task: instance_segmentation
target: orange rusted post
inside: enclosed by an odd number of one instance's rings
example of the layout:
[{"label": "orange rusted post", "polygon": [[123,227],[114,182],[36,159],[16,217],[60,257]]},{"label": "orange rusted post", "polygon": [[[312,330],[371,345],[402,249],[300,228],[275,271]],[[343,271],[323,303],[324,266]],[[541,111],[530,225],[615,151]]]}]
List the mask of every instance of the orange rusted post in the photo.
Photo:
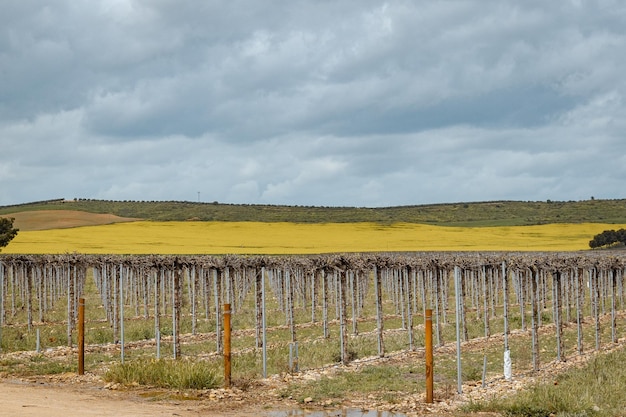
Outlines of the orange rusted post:
[{"label": "orange rusted post", "polygon": [[425,309],[425,350],[426,384],[426,403],[433,403],[433,383],[434,379],[433,368],[433,353],[432,330],[432,309]]},{"label": "orange rusted post", "polygon": [[225,388],[230,388],[231,384],[231,304],[224,304],[223,322],[224,334],[224,384]]},{"label": "orange rusted post", "polygon": [[84,375],[84,320],[85,322],[84,316],[85,302],[84,298],[79,298],[78,311],[78,375]]}]

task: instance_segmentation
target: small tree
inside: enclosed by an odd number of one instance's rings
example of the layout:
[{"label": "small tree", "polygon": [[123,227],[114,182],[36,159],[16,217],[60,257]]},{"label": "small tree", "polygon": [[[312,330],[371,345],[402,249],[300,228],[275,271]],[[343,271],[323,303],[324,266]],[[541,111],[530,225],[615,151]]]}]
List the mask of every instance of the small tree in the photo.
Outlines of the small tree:
[{"label": "small tree", "polygon": [[17,235],[19,229],[13,227],[14,218],[0,218],[0,248],[7,246],[12,239]]},{"label": "small tree", "polygon": [[621,243],[626,244],[626,229],[620,229],[618,230],[606,230],[599,234],[594,236],[594,237],[589,243],[590,248],[597,248],[605,246],[609,246],[613,245],[617,243]]}]

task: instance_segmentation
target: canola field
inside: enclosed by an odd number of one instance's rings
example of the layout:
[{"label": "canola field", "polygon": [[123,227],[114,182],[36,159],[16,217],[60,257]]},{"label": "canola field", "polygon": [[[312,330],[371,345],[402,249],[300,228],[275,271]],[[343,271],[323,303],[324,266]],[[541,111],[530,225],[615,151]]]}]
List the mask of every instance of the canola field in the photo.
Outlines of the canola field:
[{"label": "canola field", "polygon": [[583,224],[557,224],[530,226],[492,227],[449,227],[407,223],[384,225],[372,223],[311,224],[244,222],[160,222],[139,221],[105,225],[35,231],[23,231],[1,252],[9,254],[55,254],[66,253],[105,254],[315,254],[337,252],[432,251],[572,251],[589,249],[588,243],[594,235],[608,229],[626,228],[626,225],[587,223]]}]

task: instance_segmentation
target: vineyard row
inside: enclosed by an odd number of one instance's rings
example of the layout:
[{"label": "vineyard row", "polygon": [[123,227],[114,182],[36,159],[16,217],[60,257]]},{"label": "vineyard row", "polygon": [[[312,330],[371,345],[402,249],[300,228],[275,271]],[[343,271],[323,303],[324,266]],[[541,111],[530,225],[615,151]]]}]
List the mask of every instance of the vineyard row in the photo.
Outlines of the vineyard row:
[{"label": "vineyard row", "polygon": [[[251,314],[251,326],[255,331],[254,349],[267,349],[266,331],[269,327],[286,326],[289,330],[288,344],[297,344],[299,324],[320,323],[324,340],[331,338],[331,323],[339,323],[340,360],[344,363],[351,361],[350,338],[359,335],[359,325],[366,319],[376,319],[375,336],[378,356],[386,355],[385,324],[390,316],[398,317],[406,334],[406,349],[415,350],[419,344],[416,337],[417,317],[423,318],[426,309],[433,309],[434,337],[436,345],[446,344],[443,327],[458,323],[457,341],[478,337],[469,333],[468,321],[480,322],[484,337],[490,337],[495,323],[503,323],[504,351],[509,350],[510,315],[516,313],[521,331],[531,331],[533,369],[539,367],[538,329],[549,319],[555,326],[557,360],[563,360],[565,355],[563,330],[567,323],[575,323],[578,335],[576,350],[583,352],[583,323],[588,317],[595,325],[595,349],[601,348],[601,317],[610,314],[611,342],[618,341],[616,312],[624,308],[626,256],[620,252],[594,251],[570,253],[380,253],[301,256],[103,256],[74,254],[56,255],[0,255],[0,331],[7,326],[32,326],[49,320],[48,314],[60,303],[64,306],[68,345],[72,344],[79,298],[84,296],[89,278],[98,295],[105,318],[112,328],[112,342],[125,344],[124,324],[132,318],[153,319],[154,335],[160,335],[166,321],[171,328],[173,356],[181,356],[181,324],[186,320],[192,334],[197,334],[200,319],[214,323],[215,353],[223,351],[222,306],[230,303],[234,314]],[[284,323],[267,324],[269,304],[284,318]]]}]

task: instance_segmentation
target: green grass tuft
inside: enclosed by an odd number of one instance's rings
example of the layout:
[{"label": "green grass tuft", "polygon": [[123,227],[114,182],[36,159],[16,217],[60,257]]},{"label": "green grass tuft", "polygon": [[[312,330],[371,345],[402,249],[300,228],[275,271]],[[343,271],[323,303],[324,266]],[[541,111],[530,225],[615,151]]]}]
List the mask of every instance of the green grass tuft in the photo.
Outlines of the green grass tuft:
[{"label": "green grass tuft", "polygon": [[104,375],[105,381],[129,385],[136,384],[156,387],[178,389],[210,389],[218,386],[218,381],[215,369],[203,362],[187,360],[165,360],[137,360],[130,362],[114,364]]},{"label": "green grass tuft", "polygon": [[601,417],[621,416],[626,414],[626,367],[622,366],[626,358],[626,350],[621,350],[594,358],[585,367],[578,369],[573,369],[559,376],[554,382],[535,385],[528,390],[508,399],[498,399],[484,403],[472,403],[464,411],[496,411],[511,417],[545,417],[549,416],[566,417],[590,417],[594,416]]}]

